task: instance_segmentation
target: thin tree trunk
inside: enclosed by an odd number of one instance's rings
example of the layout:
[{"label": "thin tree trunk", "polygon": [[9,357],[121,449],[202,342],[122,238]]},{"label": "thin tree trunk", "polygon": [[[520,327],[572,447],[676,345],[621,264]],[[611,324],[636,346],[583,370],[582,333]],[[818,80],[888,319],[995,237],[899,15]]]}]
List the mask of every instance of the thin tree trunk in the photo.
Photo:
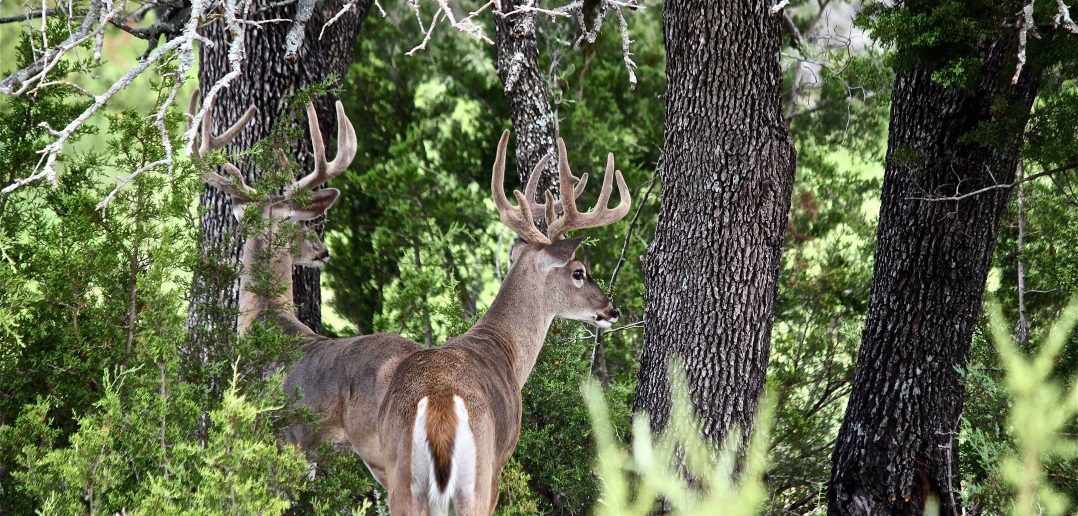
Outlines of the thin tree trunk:
[{"label": "thin tree trunk", "polygon": [[[303,46],[294,62],[285,58],[285,38],[290,23],[271,23],[248,28],[246,36],[246,55],[241,76],[219,94],[215,104],[214,130],[218,131],[235,121],[250,104],[259,109],[251,124],[227,147],[230,154],[247,149],[268,135],[295,92],[334,75],[341,78],[351,63],[358,31],[374,0],[361,0],[319,37],[323,24],[341,9],[346,0],[329,0],[318,5],[307,27]],[[188,359],[205,363],[226,356],[235,331],[238,284],[237,264],[243,243],[227,195],[206,185],[199,200],[202,207],[200,245],[202,261],[192,280],[188,321],[189,341],[186,352]],[[299,319],[318,332],[321,325],[320,273],[317,269],[296,268],[294,272],[294,296]],[[227,34],[222,22],[208,26],[204,34],[218,45],[202,48],[199,82],[207,88],[229,72]],[[332,98],[324,97],[315,102],[330,157],[337,125]],[[292,151],[301,161],[298,175],[311,171],[312,157],[309,138],[304,136],[295,142]],[[296,6],[288,5],[268,10],[262,18],[292,18]],[[248,164],[242,164],[241,169],[249,181],[262,173]],[[299,121],[305,129],[306,120]]]},{"label": "thin tree trunk", "polygon": [[767,12],[774,2],[689,0],[665,3],[663,25],[667,62],[665,141],[659,173],[662,184],[662,202],[654,238],[643,261],[646,330],[633,409],[649,411],[652,429],[661,430],[667,423],[671,400],[666,365],[674,355],[684,359],[692,399],[706,435],[719,444],[735,423],[748,435],[765,379],[781,249],[787,223],[796,155],[782,114],[780,57],[780,19]]},{"label": "thin tree trunk", "polygon": [[962,369],[967,366],[971,341],[998,232],[1000,217],[1010,195],[1009,189],[995,189],[957,201],[940,201],[938,197],[955,196],[988,186],[1013,182],[1022,133],[1036,91],[1037,71],[1027,65],[1017,86],[1010,85],[1017,52],[1014,35],[995,33],[980,42],[981,80],[969,89],[946,88],[934,82],[928,64],[899,72],[893,90],[889,140],[869,307],[851,393],[834,452],[828,499],[829,514],[922,514],[929,496],[940,501],[941,514],[961,514],[957,431],[963,403]]},{"label": "thin tree trunk", "polygon": [[[495,16],[497,56],[497,73],[502,82],[504,91],[509,105],[515,139],[515,154],[521,184],[525,184],[533,167],[546,155],[555,154],[556,124],[555,115],[551,107],[548,88],[539,66],[535,32],[537,19],[535,13],[522,13],[509,17]],[[552,159],[546,168],[537,188],[537,200],[542,201],[542,192],[549,190],[558,198],[556,160]],[[502,12],[511,12],[527,2],[523,0],[502,0]]]}]

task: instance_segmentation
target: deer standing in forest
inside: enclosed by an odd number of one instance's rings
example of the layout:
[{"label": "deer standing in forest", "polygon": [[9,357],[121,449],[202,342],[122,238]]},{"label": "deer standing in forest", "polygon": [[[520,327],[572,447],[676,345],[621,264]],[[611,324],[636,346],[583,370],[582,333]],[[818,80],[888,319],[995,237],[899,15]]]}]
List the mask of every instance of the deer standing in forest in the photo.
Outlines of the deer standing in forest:
[{"label": "deer standing in forest", "polygon": [[[311,191],[308,204],[296,200],[302,190],[309,190],[342,173],[355,156],[357,142],[354,128],[337,101],[338,135],[338,155],[328,163],[316,112],[310,103],[306,108],[314,158],[314,171],[285,188],[284,194],[271,194],[259,199],[258,192],[246,183],[239,169],[229,163],[221,165],[228,178],[212,171],[204,174],[205,182],[230,195],[235,217],[241,221],[247,206],[262,206],[262,226],[246,240],[241,256],[241,292],[239,302],[238,333],[243,336],[256,320],[269,317],[271,322],[280,324],[285,333],[301,339],[302,358],[291,367],[284,386],[287,394],[302,393],[301,402],[321,417],[316,429],[299,423],[288,428],[287,439],[307,449],[321,441],[350,443],[377,476],[382,460],[376,432],[377,413],[391,375],[402,358],[420,349],[416,343],[395,335],[383,334],[333,339],[317,335],[294,315],[292,296],[292,265],[321,267],[328,258],[328,250],[313,230],[302,228],[285,229],[285,225],[314,219],[326,212],[339,196],[339,190],[328,188]],[[223,147],[239,134],[255,113],[253,107],[219,136],[212,135],[213,106],[209,106],[204,116],[195,155],[203,157],[209,152]],[[259,273],[267,274],[279,293],[271,300],[250,290]],[[275,236],[288,235],[294,237],[282,246],[274,244]],[[190,111],[199,101],[197,91]]]},{"label": "deer standing in forest", "polygon": [[[580,214],[575,204],[587,181],[587,173],[576,179],[570,172],[563,140],[558,140],[561,200],[556,202],[548,191],[543,204],[535,201],[536,184],[549,156],[535,166],[524,192],[514,191],[519,204],[512,207],[504,193],[505,156],[509,133],[504,132],[498,145],[491,186],[501,220],[521,238],[511,251],[512,265],[491,307],[471,329],[436,349],[426,349],[397,335],[384,334],[332,339],[316,335],[291,313],[291,264],[319,266],[329,254],[313,232],[294,240],[285,253],[266,253],[272,246],[262,234],[253,235],[244,246],[242,285],[250,284],[257,260],[269,260],[268,272],[287,289],[271,301],[246,291],[241,294],[239,328],[242,334],[256,318],[275,311],[286,332],[302,338],[302,358],[289,369],[285,390],[302,394],[301,402],[321,417],[316,429],[296,424],[288,430],[288,438],[305,449],[321,441],[351,444],[375,477],[388,491],[391,512],[398,515],[445,514],[451,503],[459,515],[491,515],[497,504],[500,472],[518,443],[522,412],[521,389],[530,374],[554,317],[578,320],[609,328],[617,320],[619,313],[574,254],[583,238],[564,239],[566,232],[612,224],[628,214],[631,200],[621,172],[614,170],[613,155],[608,155],[603,185],[595,209]],[[354,130],[337,102],[339,156],[327,164],[314,107],[307,107],[316,170],[287,188],[284,195],[265,198],[262,216],[272,229],[287,221],[307,221],[327,211],[340,193],[333,189],[314,190],[307,205],[296,202],[292,194],[324,183],[347,168],[357,149]],[[210,171],[205,181],[231,195],[236,217],[257,195],[231,163],[222,166],[232,180]],[[212,109],[206,111],[198,154],[226,145],[251,118],[251,110],[219,137],[210,134]],[[613,177],[617,179],[620,201],[615,209],[608,209]],[[545,234],[533,223],[538,217],[549,223]]]},{"label": "deer standing in forest", "polygon": [[[400,361],[380,410],[380,438],[387,461],[382,479],[389,493],[390,510],[395,514],[445,514],[451,502],[459,515],[489,515],[496,509],[500,473],[518,442],[522,411],[521,390],[532,370],[554,317],[585,321],[605,328],[615,323],[619,314],[605,293],[594,283],[585,265],[574,257],[582,238],[562,239],[566,232],[612,224],[627,215],[631,200],[621,172],[614,170],[613,154],[608,156],[603,186],[594,211],[578,213],[574,202],[588,180],[585,174],[578,181],[570,172],[563,140],[558,140],[561,201],[556,204],[548,191],[542,204],[534,200],[535,187],[547,157],[533,170],[524,194],[515,190],[518,206],[509,204],[503,189],[506,150],[509,134],[506,130],[499,143],[492,178],[492,193],[502,221],[522,238],[511,250],[512,264],[495,299],[483,317],[465,333],[438,348],[419,351]],[[621,200],[615,209],[607,208],[615,176]],[[549,225],[545,234],[536,227],[533,219],[543,217]]]}]

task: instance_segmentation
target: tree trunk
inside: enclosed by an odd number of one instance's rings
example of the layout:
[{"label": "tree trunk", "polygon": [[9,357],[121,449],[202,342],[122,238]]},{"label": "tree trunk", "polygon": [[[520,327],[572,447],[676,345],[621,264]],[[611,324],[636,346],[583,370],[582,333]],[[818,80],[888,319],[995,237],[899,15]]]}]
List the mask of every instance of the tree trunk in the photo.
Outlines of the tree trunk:
[{"label": "tree trunk", "polygon": [[684,360],[693,402],[707,436],[720,444],[735,423],[748,435],[764,383],[781,251],[791,198],[795,153],[787,126],[782,116],[779,18],[767,12],[774,2],[689,0],[665,3],[663,25],[667,62],[665,143],[658,171],[662,184],[662,201],[655,235],[643,263],[646,330],[633,409],[649,411],[652,429],[661,430],[666,425],[671,403],[667,373],[667,359],[676,355]]},{"label": "tree trunk", "polygon": [[938,498],[942,514],[961,514],[957,431],[964,397],[961,370],[967,366],[971,342],[1003,210],[1010,195],[1009,189],[995,189],[960,200],[932,201],[925,199],[962,195],[991,185],[1013,182],[1023,129],[1036,91],[1036,71],[1027,66],[1017,87],[1010,84],[1017,52],[1014,34],[998,34],[984,38],[977,53],[982,65],[979,83],[966,90],[943,87],[932,80],[933,69],[924,63],[898,73],[893,90],[889,140],[869,307],[850,397],[832,460],[832,475],[828,493],[829,514],[922,514],[928,497]]},{"label": "tree trunk", "polygon": [[[536,42],[536,13],[521,13],[510,17],[495,16],[497,56],[497,73],[502,82],[505,94],[508,101],[515,137],[515,153],[519,176],[522,186],[526,182],[533,167],[546,155],[555,156],[556,116],[551,107],[547,85],[539,66]],[[552,159],[546,168],[537,188],[537,200],[543,201],[542,192],[549,190],[558,198],[556,159]],[[523,0],[502,0],[502,12],[511,12],[527,2]]]},{"label": "tree trunk", "polygon": [[[324,22],[340,10],[346,0],[329,0],[318,5],[307,25],[304,42],[295,61],[285,58],[285,37],[290,27],[290,23],[268,23],[256,28],[249,25],[246,34],[246,52],[241,75],[219,94],[215,103],[214,129],[219,132],[236,120],[248,106],[253,105],[259,109],[251,123],[226,149],[231,154],[249,148],[269,134],[294,93],[332,75],[342,77],[351,63],[358,31],[374,0],[362,0],[326,30],[323,38],[318,38]],[[238,284],[237,264],[243,243],[227,195],[207,185],[200,196],[201,216],[200,250],[203,261],[192,279],[188,320],[189,340],[186,352],[189,359],[204,363],[226,357],[235,331]],[[298,267],[294,270],[294,297],[299,318],[314,330],[319,332],[321,324],[320,274],[318,270]],[[227,30],[221,21],[208,27],[205,34],[216,46],[202,46],[199,83],[206,89],[229,71]],[[336,132],[335,99],[327,96],[315,101],[329,157],[336,154],[332,147]],[[300,161],[299,174],[308,174],[313,164],[309,136],[295,141],[292,151]],[[261,18],[293,18],[295,5],[269,9]],[[238,164],[249,181],[261,173],[249,164]],[[306,120],[298,121],[306,131]]]}]

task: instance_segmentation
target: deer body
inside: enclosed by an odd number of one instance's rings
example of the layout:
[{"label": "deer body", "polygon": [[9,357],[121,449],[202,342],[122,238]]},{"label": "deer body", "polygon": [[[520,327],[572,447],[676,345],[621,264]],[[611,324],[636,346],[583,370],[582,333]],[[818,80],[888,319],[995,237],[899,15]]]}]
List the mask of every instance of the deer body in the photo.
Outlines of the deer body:
[{"label": "deer body", "polygon": [[[529,279],[514,265],[496,299],[483,318],[464,334],[452,339],[440,348],[416,352],[403,360],[391,380],[390,393],[381,408],[380,427],[390,466],[390,504],[395,514],[425,514],[432,498],[443,509],[451,499],[458,514],[490,514],[497,504],[498,476],[517,444],[522,412],[521,390],[534,365],[554,315],[553,310],[535,310],[521,283]],[[461,459],[454,460],[453,451],[464,449],[475,455],[471,474],[461,473]]]},{"label": "deer body", "polygon": [[[617,320],[618,312],[574,254],[583,238],[561,239],[565,231],[609,224],[625,216],[629,207],[628,192],[620,173],[613,170],[613,158],[609,155],[603,189],[595,210],[584,215],[575,211],[575,200],[586,181],[586,175],[578,179],[570,175],[563,141],[558,140],[562,201],[557,205],[548,191],[545,205],[534,202],[534,189],[546,159],[538,164],[524,193],[517,191],[518,207],[510,206],[502,190],[505,150],[509,134],[502,133],[492,179],[492,191],[502,220],[523,238],[512,250],[513,263],[490,309],[472,328],[440,348],[419,351],[404,358],[393,375],[380,412],[379,431],[387,466],[386,481],[391,512],[398,514],[446,514],[451,503],[458,515],[490,515],[497,506],[500,472],[515,449],[520,431],[522,408],[521,391],[534,366],[554,317],[581,320],[607,328]],[[613,211],[606,208],[613,176],[617,178],[622,202]],[[533,225],[534,216],[545,216],[550,225],[546,235]]]},{"label": "deer body", "polygon": [[[305,449],[321,441],[350,443],[388,493],[393,515],[446,514],[451,503],[459,515],[490,515],[497,505],[500,472],[517,446],[522,414],[521,390],[533,368],[554,317],[562,317],[608,327],[618,319],[618,312],[574,254],[583,238],[563,239],[565,232],[613,223],[626,215],[631,201],[621,173],[613,170],[613,156],[609,154],[603,186],[595,210],[579,214],[574,203],[587,181],[587,174],[577,178],[570,174],[563,140],[558,140],[561,199],[557,204],[547,191],[545,204],[535,202],[535,189],[547,158],[538,163],[524,192],[513,192],[520,203],[513,207],[504,196],[503,183],[508,130],[501,136],[491,186],[501,220],[521,237],[511,252],[513,263],[490,309],[471,329],[437,349],[423,349],[416,343],[390,333],[332,340],[315,334],[292,314],[292,265],[320,266],[329,254],[313,231],[282,233],[288,223],[312,220],[328,210],[340,193],[332,188],[314,190],[306,203],[297,202],[292,194],[321,184],[345,169],[357,150],[354,129],[337,102],[339,156],[327,163],[313,106],[307,106],[316,170],[285,189],[285,195],[269,195],[258,202],[265,228],[250,237],[243,249],[239,328],[242,335],[256,319],[274,316],[285,332],[301,338],[302,358],[289,369],[284,387],[320,417],[318,426],[295,425],[287,430],[287,438]],[[230,194],[237,218],[258,196],[232,164],[222,165],[232,181],[212,171],[204,175],[208,183]],[[198,154],[225,145],[253,116],[253,107],[220,137],[210,135],[212,109],[206,110]],[[256,284],[262,272],[283,288],[270,300],[247,287]],[[615,176],[621,200],[615,209],[606,208]],[[293,235],[285,249],[274,249],[275,236]],[[534,226],[534,219],[544,217],[549,224],[546,234]]]}]

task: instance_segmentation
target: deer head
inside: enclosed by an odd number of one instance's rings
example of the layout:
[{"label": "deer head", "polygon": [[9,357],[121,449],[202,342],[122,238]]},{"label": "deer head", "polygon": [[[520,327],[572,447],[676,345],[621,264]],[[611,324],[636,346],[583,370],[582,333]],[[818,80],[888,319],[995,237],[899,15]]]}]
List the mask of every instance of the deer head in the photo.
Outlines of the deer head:
[{"label": "deer head", "polygon": [[[505,131],[500,139],[492,177],[492,193],[502,221],[521,238],[511,252],[512,263],[510,271],[523,276],[522,281],[531,285],[516,288],[532,288],[536,293],[535,303],[546,306],[558,317],[586,322],[605,328],[615,323],[620,313],[593,279],[584,263],[574,255],[584,237],[565,239],[565,234],[572,231],[609,225],[625,217],[630,208],[631,198],[621,172],[615,170],[613,154],[608,154],[602,188],[596,205],[590,212],[582,213],[577,210],[576,201],[587,183],[588,175],[573,176],[569,166],[564,141],[558,138],[559,176],[561,199],[556,202],[550,192],[545,192],[545,203],[535,202],[535,191],[541,171],[545,169],[549,156],[544,157],[532,171],[524,192],[514,191],[518,204],[514,207],[504,194],[504,170],[509,131]],[[620,201],[614,209],[608,208],[614,178],[618,185]],[[535,224],[536,219],[546,221],[547,227],[545,233]]]},{"label": "deer head", "polygon": [[[222,167],[229,177],[211,171],[204,174],[205,182],[230,195],[234,216],[241,221],[247,207],[253,203],[262,207],[262,219],[270,224],[270,231],[275,233],[285,221],[304,222],[319,218],[333,205],[340,193],[338,189],[328,188],[312,191],[307,199],[300,200],[300,193],[322,184],[346,170],[356,153],[357,143],[354,128],[344,112],[342,104],[338,100],[336,107],[338,122],[338,155],[333,161],[327,162],[325,149],[316,112],[311,102],[306,106],[315,164],[313,171],[288,185],[282,194],[271,194],[260,196],[257,190],[247,184],[238,168],[227,162]],[[328,249],[313,229],[302,226],[295,233],[288,251],[294,257],[293,264],[312,267],[321,267],[329,257]],[[212,135],[213,105],[208,105],[203,120],[195,155],[201,157],[228,144],[251,121],[256,109],[251,105],[240,119],[219,136]],[[201,95],[196,91],[191,101],[192,113]]]}]

